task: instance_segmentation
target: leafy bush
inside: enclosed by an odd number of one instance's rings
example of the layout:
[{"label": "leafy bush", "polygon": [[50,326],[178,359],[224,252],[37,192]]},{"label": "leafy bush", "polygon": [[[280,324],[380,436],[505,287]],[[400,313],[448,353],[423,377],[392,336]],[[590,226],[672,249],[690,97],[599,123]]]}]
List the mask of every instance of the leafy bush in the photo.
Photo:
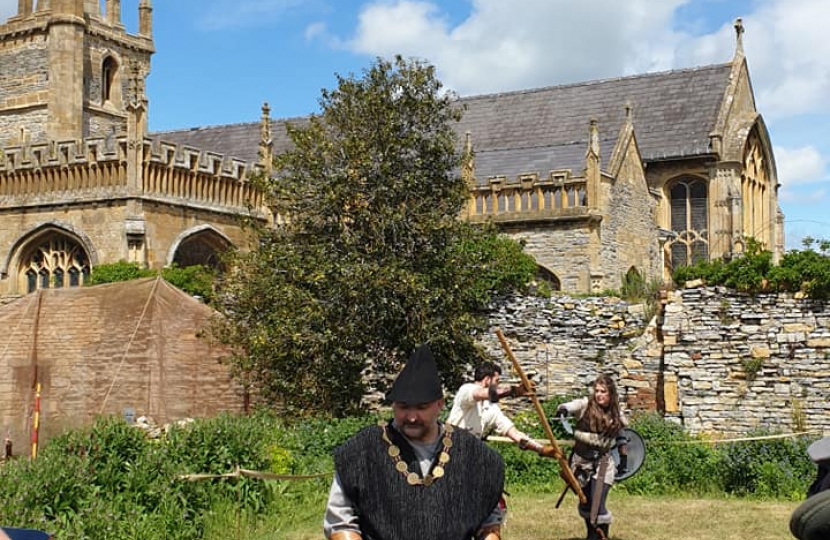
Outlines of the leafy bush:
[{"label": "leafy bush", "polygon": [[635,416],[632,420],[632,427],[642,436],[646,443],[646,460],[641,470],[623,484],[628,491],[639,494],[678,494],[682,493],[711,494],[722,491],[719,477],[713,472],[717,469],[720,457],[700,439],[690,436],[679,425],[665,421],[656,414],[643,414]]},{"label": "leafy bush", "polygon": [[89,280],[85,283],[88,285],[96,285],[108,283],[120,282],[156,276],[156,272],[143,268],[136,263],[129,263],[123,260],[116,263],[98,265],[93,268]]},{"label": "leafy bush", "polygon": [[772,264],[772,254],[763,248],[759,242],[751,238],[746,238],[747,248],[745,254],[727,261],[717,260],[700,262],[696,265],[677,268],[672,276],[675,283],[679,284],[699,278],[709,285],[723,285],[744,292],[752,294],[765,291],[796,292],[801,291],[811,298],[822,300],[830,299],[830,241],[816,241],[810,238],[804,239],[805,250],[793,250],[785,254],[777,265]]},{"label": "leafy bush", "polygon": [[[815,473],[815,465],[806,456],[806,449],[810,441],[803,437],[796,439],[776,439],[739,442],[726,445],[721,451],[723,458],[721,473],[724,484],[724,490],[728,493],[738,495],[754,495],[766,497],[786,498],[796,500],[803,498],[806,491],[805,478],[811,478]],[[751,435],[760,436],[770,435],[767,431]]]},{"label": "leafy bush", "polygon": [[162,277],[168,282],[191,295],[199,297],[206,303],[211,304],[215,298],[215,290],[216,274],[210,268],[199,265],[195,265],[182,268],[175,265],[162,269]]}]

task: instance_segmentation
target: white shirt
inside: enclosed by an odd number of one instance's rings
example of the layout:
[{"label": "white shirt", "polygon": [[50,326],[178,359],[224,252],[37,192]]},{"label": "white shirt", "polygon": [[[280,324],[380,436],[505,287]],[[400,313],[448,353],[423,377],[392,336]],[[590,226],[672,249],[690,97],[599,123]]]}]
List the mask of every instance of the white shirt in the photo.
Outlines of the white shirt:
[{"label": "white shirt", "polygon": [[461,386],[455,396],[448,419],[448,423],[471,432],[480,438],[494,432],[502,436],[515,425],[504,413],[496,403],[492,403],[488,400],[478,401],[474,399],[474,391],[482,386],[475,383],[466,383]]}]

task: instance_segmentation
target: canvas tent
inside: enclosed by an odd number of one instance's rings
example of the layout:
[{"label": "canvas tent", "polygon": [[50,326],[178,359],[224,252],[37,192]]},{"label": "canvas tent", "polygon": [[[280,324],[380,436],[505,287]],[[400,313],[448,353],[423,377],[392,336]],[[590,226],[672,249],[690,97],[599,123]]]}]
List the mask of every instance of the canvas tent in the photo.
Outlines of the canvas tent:
[{"label": "canvas tent", "polygon": [[229,355],[228,350],[201,337],[214,310],[159,277],[90,287],[40,290],[0,307],[0,369],[5,374],[0,380],[0,427],[15,444],[15,454],[25,453],[29,443],[34,416],[37,386],[41,389],[39,414],[40,442],[67,429],[90,423],[100,415],[123,415],[148,416],[160,424],[188,417],[207,417],[224,411],[237,412],[243,408],[243,391],[230,377],[228,367],[219,361]]}]

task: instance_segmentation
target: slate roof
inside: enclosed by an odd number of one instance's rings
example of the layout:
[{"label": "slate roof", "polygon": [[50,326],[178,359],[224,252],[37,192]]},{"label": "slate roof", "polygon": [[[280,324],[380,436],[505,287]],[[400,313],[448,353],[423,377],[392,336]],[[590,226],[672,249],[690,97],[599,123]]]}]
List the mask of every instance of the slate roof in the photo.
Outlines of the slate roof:
[{"label": "slate roof", "polygon": [[[502,175],[512,179],[519,174],[536,172],[545,177],[551,170],[570,169],[575,176],[581,174],[588,142],[589,120],[596,118],[600,134],[602,162],[606,164],[625,118],[627,104],[631,105],[635,135],[645,162],[710,154],[709,137],[729,82],[732,65],[728,63],[697,68],[639,75],[521,91],[460,98],[467,109],[457,129],[462,143],[466,132],[470,132],[475,152],[476,176],[480,183],[490,176]],[[259,122],[152,133],[154,138],[216,152],[248,161],[256,161],[260,134]],[[285,122],[304,122],[303,118],[273,121],[274,152],[279,153],[290,146],[285,131]]]}]

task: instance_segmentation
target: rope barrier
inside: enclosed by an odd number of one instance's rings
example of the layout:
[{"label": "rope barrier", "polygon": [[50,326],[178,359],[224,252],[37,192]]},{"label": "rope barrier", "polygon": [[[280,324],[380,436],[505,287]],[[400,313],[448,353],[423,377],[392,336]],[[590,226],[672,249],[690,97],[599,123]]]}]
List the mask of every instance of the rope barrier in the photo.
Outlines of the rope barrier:
[{"label": "rope barrier", "polygon": [[681,445],[698,444],[715,445],[727,443],[748,442],[755,441],[794,438],[810,435],[821,435],[822,431],[805,431],[788,434],[784,434],[761,436],[703,440],[681,441],[654,441],[650,444],[659,445]]},{"label": "rope barrier", "polygon": [[[750,437],[701,440],[677,441],[655,441],[645,440],[649,445],[689,445],[696,444],[715,445],[729,443],[746,442],[777,439],[794,438],[811,435],[822,435],[823,431],[813,430],[784,434]],[[511,438],[500,436],[488,436],[485,440],[489,442],[510,443],[514,443]],[[574,441],[556,441],[560,446],[573,446]],[[550,442],[545,439],[533,439],[543,445]]]},{"label": "rope barrier", "polygon": [[177,479],[189,481],[198,481],[210,479],[248,477],[263,480],[304,480],[324,478],[332,476],[333,473],[320,473],[308,475],[285,475],[244,469],[237,467],[233,472],[220,474],[201,474],[203,473],[180,475]]}]

